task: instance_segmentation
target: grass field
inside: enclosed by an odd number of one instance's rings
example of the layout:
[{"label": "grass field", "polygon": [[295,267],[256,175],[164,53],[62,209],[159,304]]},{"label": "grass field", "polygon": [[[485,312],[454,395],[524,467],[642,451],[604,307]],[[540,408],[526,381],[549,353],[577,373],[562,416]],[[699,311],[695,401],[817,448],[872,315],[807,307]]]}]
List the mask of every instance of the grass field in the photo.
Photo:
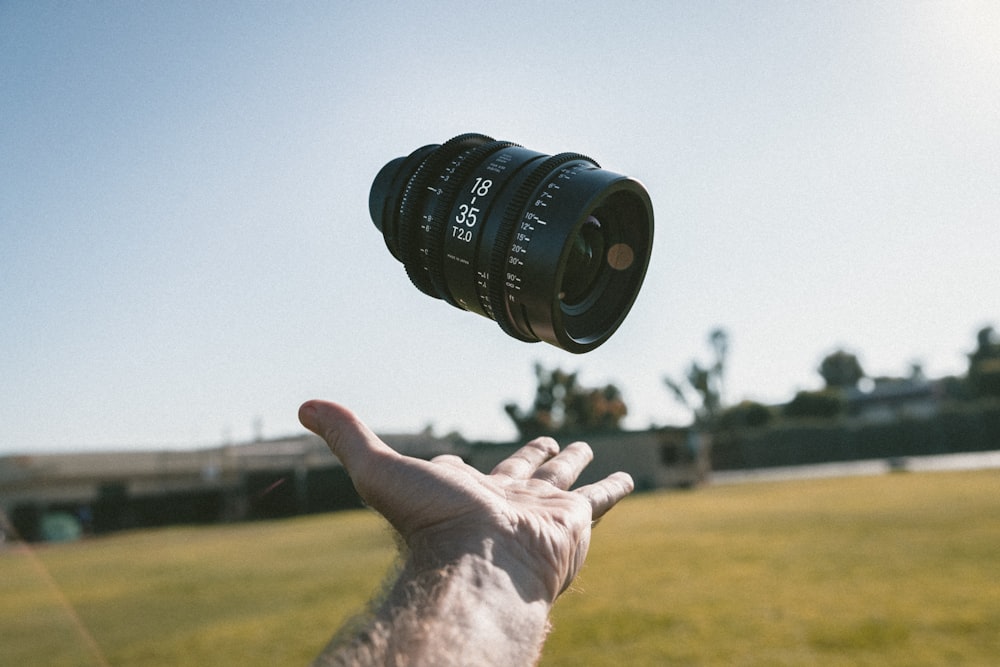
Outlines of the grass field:
[{"label": "grass field", "polygon": [[[558,602],[542,665],[906,665],[1000,665],[1000,471],[952,473],[899,473],[884,476],[708,487],[691,492],[646,494],[629,498],[600,524],[587,565],[575,588]],[[378,518],[364,510],[274,522],[145,531],[29,550],[14,546],[0,552],[0,665],[67,666],[304,665],[316,654],[342,620],[361,608],[393,560],[394,543]]]}]

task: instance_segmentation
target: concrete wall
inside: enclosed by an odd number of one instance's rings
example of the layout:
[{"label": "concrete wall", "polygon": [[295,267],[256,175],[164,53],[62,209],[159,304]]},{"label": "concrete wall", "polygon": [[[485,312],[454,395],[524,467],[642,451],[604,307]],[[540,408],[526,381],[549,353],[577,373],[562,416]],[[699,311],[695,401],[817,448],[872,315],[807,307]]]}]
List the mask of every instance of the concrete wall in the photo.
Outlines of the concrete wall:
[{"label": "concrete wall", "polygon": [[[591,434],[580,438],[588,443],[594,451],[594,459],[578,480],[578,485],[591,483],[618,471],[628,472],[633,478],[639,491],[660,488],[692,487],[706,480],[708,472],[709,438],[686,429],[657,429],[644,431]],[[522,442],[497,444],[479,443],[469,449],[466,460],[479,470],[487,472],[502,460],[515,452]],[[563,446],[573,441],[564,437],[559,443]]]}]

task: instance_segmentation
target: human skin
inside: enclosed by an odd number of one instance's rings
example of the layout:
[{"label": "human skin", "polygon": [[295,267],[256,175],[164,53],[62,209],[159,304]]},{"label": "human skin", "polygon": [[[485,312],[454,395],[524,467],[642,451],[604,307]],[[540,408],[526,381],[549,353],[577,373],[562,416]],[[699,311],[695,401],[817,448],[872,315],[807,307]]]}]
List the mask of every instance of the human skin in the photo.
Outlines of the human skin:
[{"label": "human skin", "polygon": [[308,401],[299,410],[301,424],[323,438],[350,475],[359,494],[369,506],[381,513],[398,533],[405,546],[400,575],[370,616],[334,638],[313,665],[505,665],[534,665],[540,657],[552,605],[580,571],[590,543],[592,525],[635,488],[630,476],[618,472],[596,483],[569,490],[594,455],[587,444],[576,442],[561,449],[551,437],[534,439],[485,475],[451,454],[428,461],[399,454],[381,440],[348,408],[325,401]]}]

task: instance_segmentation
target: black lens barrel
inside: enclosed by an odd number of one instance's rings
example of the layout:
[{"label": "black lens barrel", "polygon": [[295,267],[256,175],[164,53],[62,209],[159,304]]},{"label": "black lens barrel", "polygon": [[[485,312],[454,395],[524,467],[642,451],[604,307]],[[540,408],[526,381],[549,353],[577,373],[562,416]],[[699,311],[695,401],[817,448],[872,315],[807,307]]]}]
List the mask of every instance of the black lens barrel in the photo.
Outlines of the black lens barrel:
[{"label": "black lens barrel", "polygon": [[544,341],[575,353],[590,351],[608,339],[625,318],[641,287],[650,255],[653,230],[653,210],[646,190],[635,180],[600,168],[596,162],[580,154],[566,153],[550,156],[480,134],[463,134],[440,145],[429,145],[387,163],[374,179],[369,198],[369,210],[388,247],[418,289],[455,306],[494,319],[509,336],[528,342]]}]

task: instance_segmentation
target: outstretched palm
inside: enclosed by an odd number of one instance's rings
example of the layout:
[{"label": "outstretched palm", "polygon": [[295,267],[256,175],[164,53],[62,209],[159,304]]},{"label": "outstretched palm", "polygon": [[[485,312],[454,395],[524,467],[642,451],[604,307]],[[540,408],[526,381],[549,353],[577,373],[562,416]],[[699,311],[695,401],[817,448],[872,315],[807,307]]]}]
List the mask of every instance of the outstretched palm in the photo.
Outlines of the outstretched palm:
[{"label": "outstretched palm", "polygon": [[568,491],[593,456],[589,446],[577,442],[561,450],[551,438],[534,439],[485,475],[454,456],[443,456],[427,461],[398,454],[371,432],[352,412],[336,404],[314,401],[303,405],[299,416],[304,425],[323,437],[348,471],[361,497],[391,523],[411,548],[433,567],[445,565],[465,554],[487,552],[491,559],[509,571],[524,598],[554,600],[576,575],[589,547],[591,525],[633,489],[631,477],[620,472],[596,483]]}]

